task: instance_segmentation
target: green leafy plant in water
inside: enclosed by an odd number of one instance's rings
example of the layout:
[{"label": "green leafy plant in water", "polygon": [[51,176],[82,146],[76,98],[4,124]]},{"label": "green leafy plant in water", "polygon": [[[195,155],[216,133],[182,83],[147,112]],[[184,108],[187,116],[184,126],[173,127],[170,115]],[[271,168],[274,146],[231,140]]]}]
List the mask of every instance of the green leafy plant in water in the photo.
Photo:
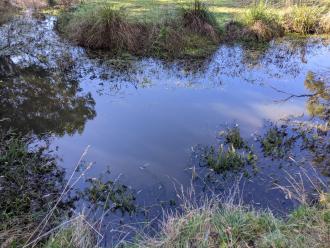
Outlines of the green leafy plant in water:
[{"label": "green leafy plant in water", "polygon": [[92,203],[96,205],[96,206],[100,206],[104,209],[109,209],[113,211],[119,210],[123,213],[127,212],[131,214],[131,213],[135,212],[136,208],[135,203],[134,205],[135,197],[131,190],[127,186],[110,180],[103,182],[101,179],[91,178],[86,181],[91,185],[84,191],[83,195]]},{"label": "green leafy plant in water", "polygon": [[212,145],[210,149],[205,155],[206,159],[207,166],[211,168],[217,173],[221,173],[229,171],[235,171],[239,170],[244,166],[245,162],[245,160],[243,156],[237,152],[233,146],[231,146],[227,149],[226,150],[222,144],[216,152],[216,150]]},{"label": "green leafy plant in water", "polygon": [[282,158],[289,152],[297,138],[297,137],[293,136],[289,136],[287,131],[285,127],[280,128],[277,126],[271,126],[267,131],[265,135],[261,139],[261,145],[265,156],[270,156],[274,158]]},{"label": "green leafy plant in water", "polygon": [[241,149],[247,147],[244,140],[243,139],[240,134],[240,130],[239,127],[235,126],[234,128],[228,129],[226,133],[225,134],[225,142],[228,144],[232,144],[235,149]]}]

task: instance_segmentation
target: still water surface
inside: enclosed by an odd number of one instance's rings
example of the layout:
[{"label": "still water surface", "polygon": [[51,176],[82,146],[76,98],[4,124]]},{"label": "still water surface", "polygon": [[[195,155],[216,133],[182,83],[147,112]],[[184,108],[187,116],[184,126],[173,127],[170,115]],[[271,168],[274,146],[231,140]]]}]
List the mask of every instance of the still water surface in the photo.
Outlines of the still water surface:
[{"label": "still water surface", "polygon": [[[11,105],[9,99],[12,95],[8,94],[7,105],[2,106],[2,117],[10,118],[13,126],[20,130],[32,132],[41,137],[47,133],[51,133],[50,142],[60,159],[60,163],[70,175],[84,150],[90,145],[86,160],[94,163],[87,177],[96,177],[103,175],[111,179],[119,179],[121,183],[130,186],[136,193],[139,204],[150,205],[156,202],[176,199],[174,184],[189,187],[194,167],[199,167],[195,160],[196,147],[217,144],[218,133],[227,127],[238,125],[244,138],[254,143],[256,135],[263,133],[268,122],[279,122],[281,119],[294,116],[305,121],[323,121],[318,119],[312,119],[310,113],[306,108],[308,97],[295,97],[285,99],[292,95],[298,96],[312,93],[304,86],[308,73],[312,73],[329,84],[330,68],[330,45],[323,41],[291,41],[285,40],[274,42],[264,51],[251,51],[239,46],[222,45],[214,55],[204,61],[194,62],[165,62],[154,59],[128,59],[121,63],[103,57],[87,54],[87,52],[64,41],[53,31],[55,18],[48,18],[41,21],[31,20],[27,21],[21,20],[3,27],[0,32],[4,33],[12,25],[21,25],[22,31],[12,34],[13,44],[22,48],[13,54],[11,50],[0,51],[5,55],[9,55],[13,67],[25,65],[18,71],[19,77],[11,81],[17,92],[24,92],[24,104]],[[287,209],[286,200],[281,192],[273,189],[272,180],[284,180],[286,172],[279,168],[280,163],[290,173],[299,172],[299,166],[287,160],[274,160],[258,155],[258,165],[262,169],[256,176],[241,179],[242,193],[246,202],[280,211]],[[229,180],[222,186],[217,187],[220,191],[233,184],[233,180]],[[69,79],[58,75],[58,71],[75,75]],[[302,153],[290,154],[296,162]],[[311,163],[306,163],[309,172]],[[110,175],[106,174],[107,169],[111,171]],[[78,186],[83,187],[83,181]]]}]

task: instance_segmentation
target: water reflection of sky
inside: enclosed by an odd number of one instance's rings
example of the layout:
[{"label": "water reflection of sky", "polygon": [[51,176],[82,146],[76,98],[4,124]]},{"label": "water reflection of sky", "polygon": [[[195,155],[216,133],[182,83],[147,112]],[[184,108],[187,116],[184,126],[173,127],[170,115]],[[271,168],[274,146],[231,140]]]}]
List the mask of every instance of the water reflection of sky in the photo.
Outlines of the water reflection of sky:
[{"label": "water reflection of sky", "polygon": [[[236,47],[221,47],[210,61],[195,72],[183,66],[169,65],[150,59],[134,62],[132,75],[128,78],[115,77],[105,80],[95,79],[82,80],[81,85],[85,91],[92,91],[96,104],[97,118],[88,122],[82,135],[66,136],[56,140],[65,167],[71,168],[87,145],[92,145],[87,159],[96,162],[94,169],[90,172],[91,176],[102,174],[109,165],[114,178],[122,173],[121,181],[138,190],[151,191],[153,187],[164,198],[173,194],[172,182],[176,180],[184,184],[188,183],[190,176],[187,170],[193,146],[200,144],[208,145],[214,143],[217,132],[227,124],[238,123],[244,137],[250,137],[252,133],[259,132],[267,120],[276,121],[290,115],[306,115],[305,98],[295,98],[285,102],[277,102],[288,95],[275,91],[272,87],[294,94],[303,94],[307,92],[304,86],[304,81],[308,71],[321,72],[330,66],[328,58],[330,52],[327,46],[308,45],[303,58],[299,49],[293,51],[288,48],[289,44],[275,45],[254,64],[244,64],[243,49]],[[268,190],[260,190],[267,182],[260,180],[254,180],[254,187],[249,188],[249,195],[257,194],[263,198],[269,198],[269,194],[275,195]],[[111,68],[102,68],[102,73],[112,74]]]},{"label": "water reflection of sky", "polygon": [[[71,57],[81,75],[78,81],[83,91],[74,94],[91,92],[96,103],[95,108],[96,114],[94,118],[81,118],[86,127],[81,127],[82,133],[77,133],[73,126],[71,135],[55,136],[53,144],[59,147],[58,154],[63,159],[62,164],[68,171],[72,170],[87,145],[91,146],[86,160],[96,162],[93,168],[87,175],[91,177],[103,174],[110,167],[112,179],[122,175],[121,181],[137,190],[143,189],[145,199],[169,198],[175,195],[172,184],[174,180],[188,185],[190,177],[189,171],[192,148],[198,144],[207,145],[216,143],[216,134],[227,125],[238,123],[244,137],[249,138],[252,133],[260,132],[266,120],[276,121],[289,115],[306,115],[306,98],[293,98],[285,102],[277,102],[288,96],[274,89],[298,95],[308,93],[304,85],[307,73],[311,71],[320,74],[330,71],[330,46],[317,42],[300,43],[285,41],[271,45],[265,52],[245,50],[238,46],[223,46],[209,59],[201,63],[166,63],[151,59],[124,61],[125,69],[107,66],[105,62],[87,57],[84,50],[73,46],[62,40],[53,30],[54,18],[48,19],[44,21],[31,21],[20,20],[17,25],[23,26],[22,33],[12,33],[13,41],[22,47],[13,53],[9,50],[13,62],[38,63],[38,58],[45,57],[48,65],[56,69],[58,57],[65,61],[67,57]],[[252,200],[283,199],[279,192],[275,193],[264,186],[270,181],[261,176],[249,182],[245,189]],[[278,174],[278,167],[269,167],[264,174]],[[6,28],[17,24],[14,23],[0,27],[0,34],[6,33]],[[6,42],[3,35],[0,38],[0,44]],[[74,118],[72,111],[67,116]],[[58,90],[59,96],[63,90]],[[1,51],[6,55],[6,50]]]}]

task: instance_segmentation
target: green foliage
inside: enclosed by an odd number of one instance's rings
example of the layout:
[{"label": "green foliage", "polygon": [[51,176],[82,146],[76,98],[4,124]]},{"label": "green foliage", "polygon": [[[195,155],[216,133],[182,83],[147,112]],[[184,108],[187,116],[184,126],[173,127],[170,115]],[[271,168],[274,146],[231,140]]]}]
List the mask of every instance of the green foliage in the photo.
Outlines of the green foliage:
[{"label": "green foliage", "polygon": [[227,149],[226,150],[222,144],[217,150],[212,146],[205,156],[206,158],[207,166],[211,168],[217,173],[223,173],[229,171],[237,171],[244,167],[245,161],[244,157],[236,151],[234,147],[232,146],[231,146]]},{"label": "green foliage", "polygon": [[270,156],[274,158],[282,158],[292,147],[297,137],[293,136],[289,136],[285,127],[285,126],[282,128],[275,125],[267,129],[267,131],[260,141],[265,156]]},{"label": "green foliage", "polygon": [[239,127],[233,127],[235,128],[228,129],[225,136],[225,140],[227,144],[232,144],[235,149],[243,149],[241,148],[245,147],[245,143],[243,139],[240,134],[240,130]]},{"label": "green foliage", "polygon": [[90,184],[83,194],[83,196],[95,206],[99,206],[103,209],[109,209],[112,211],[116,211],[118,208],[123,213],[127,212],[132,213],[137,209],[134,203],[135,197],[131,190],[126,186],[110,180],[104,182],[100,179],[93,178],[86,181]]}]

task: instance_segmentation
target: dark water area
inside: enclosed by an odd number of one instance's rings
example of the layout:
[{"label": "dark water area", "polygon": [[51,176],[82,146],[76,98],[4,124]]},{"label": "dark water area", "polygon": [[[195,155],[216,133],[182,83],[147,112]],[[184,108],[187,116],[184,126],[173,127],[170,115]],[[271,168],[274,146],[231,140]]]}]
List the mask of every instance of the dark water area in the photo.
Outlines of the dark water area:
[{"label": "dark water area", "polygon": [[[54,18],[49,17],[43,20],[20,19],[0,28],[0,62],[1,106],[0,119],[7,119],[2,123],[24,133],[32,133],[44,141],[49,142],[59,159],[59,163],[70,176],[86,147],[90,146],[84,161],[93,163],[91,167],[77,184],[76,188],[86,188],[85,178],[100,178],[120,182],[133,192],[137,206],[158,206],[171,208],[180,203],[177,195],[181,188],[188,189],[193,185],[197,194],[205,192],[219,193],[229,191],[239,178],[240,194],[244,202],[258,208],[269,208],[281,215],[296,205],[275,187],[275,183],[287,184],[286,178],[304,170],[308,176],[319,175],[327,182],[330,170],[329,133],[323,133],[320,137],[324,144],[317,153],[294,144],[289,151],[278,157],[265,156],[259,137],[265,135],[270,125],[277,124],[291,130],[286,132],[289,137],[293,132],[291,128],[298,124],[308,126],[329,124],[330,44],[322,40],[282,40],[273,42],[263,50],[251,50],[238,45],[233,46],[221,45],[216,53],[204,61],[185,61],[165,62],[149,58],[135,59],[128,56],[117,59],[91,54],[62,40],[54,30]],[[250,165],[246,170],[230,172],[225,176],[212,171],[201,162],[201,150],[208,146],[216,146],[223,142],[221,132],[231,127],[238,127],[244,140],[252,146],[257,157],[257,173]],[[316,153],[321,156],[322,160],[316,158]],[[79,209],[87,206],[83,202]],[[124,218],[118,212],[119,220]]]}]

